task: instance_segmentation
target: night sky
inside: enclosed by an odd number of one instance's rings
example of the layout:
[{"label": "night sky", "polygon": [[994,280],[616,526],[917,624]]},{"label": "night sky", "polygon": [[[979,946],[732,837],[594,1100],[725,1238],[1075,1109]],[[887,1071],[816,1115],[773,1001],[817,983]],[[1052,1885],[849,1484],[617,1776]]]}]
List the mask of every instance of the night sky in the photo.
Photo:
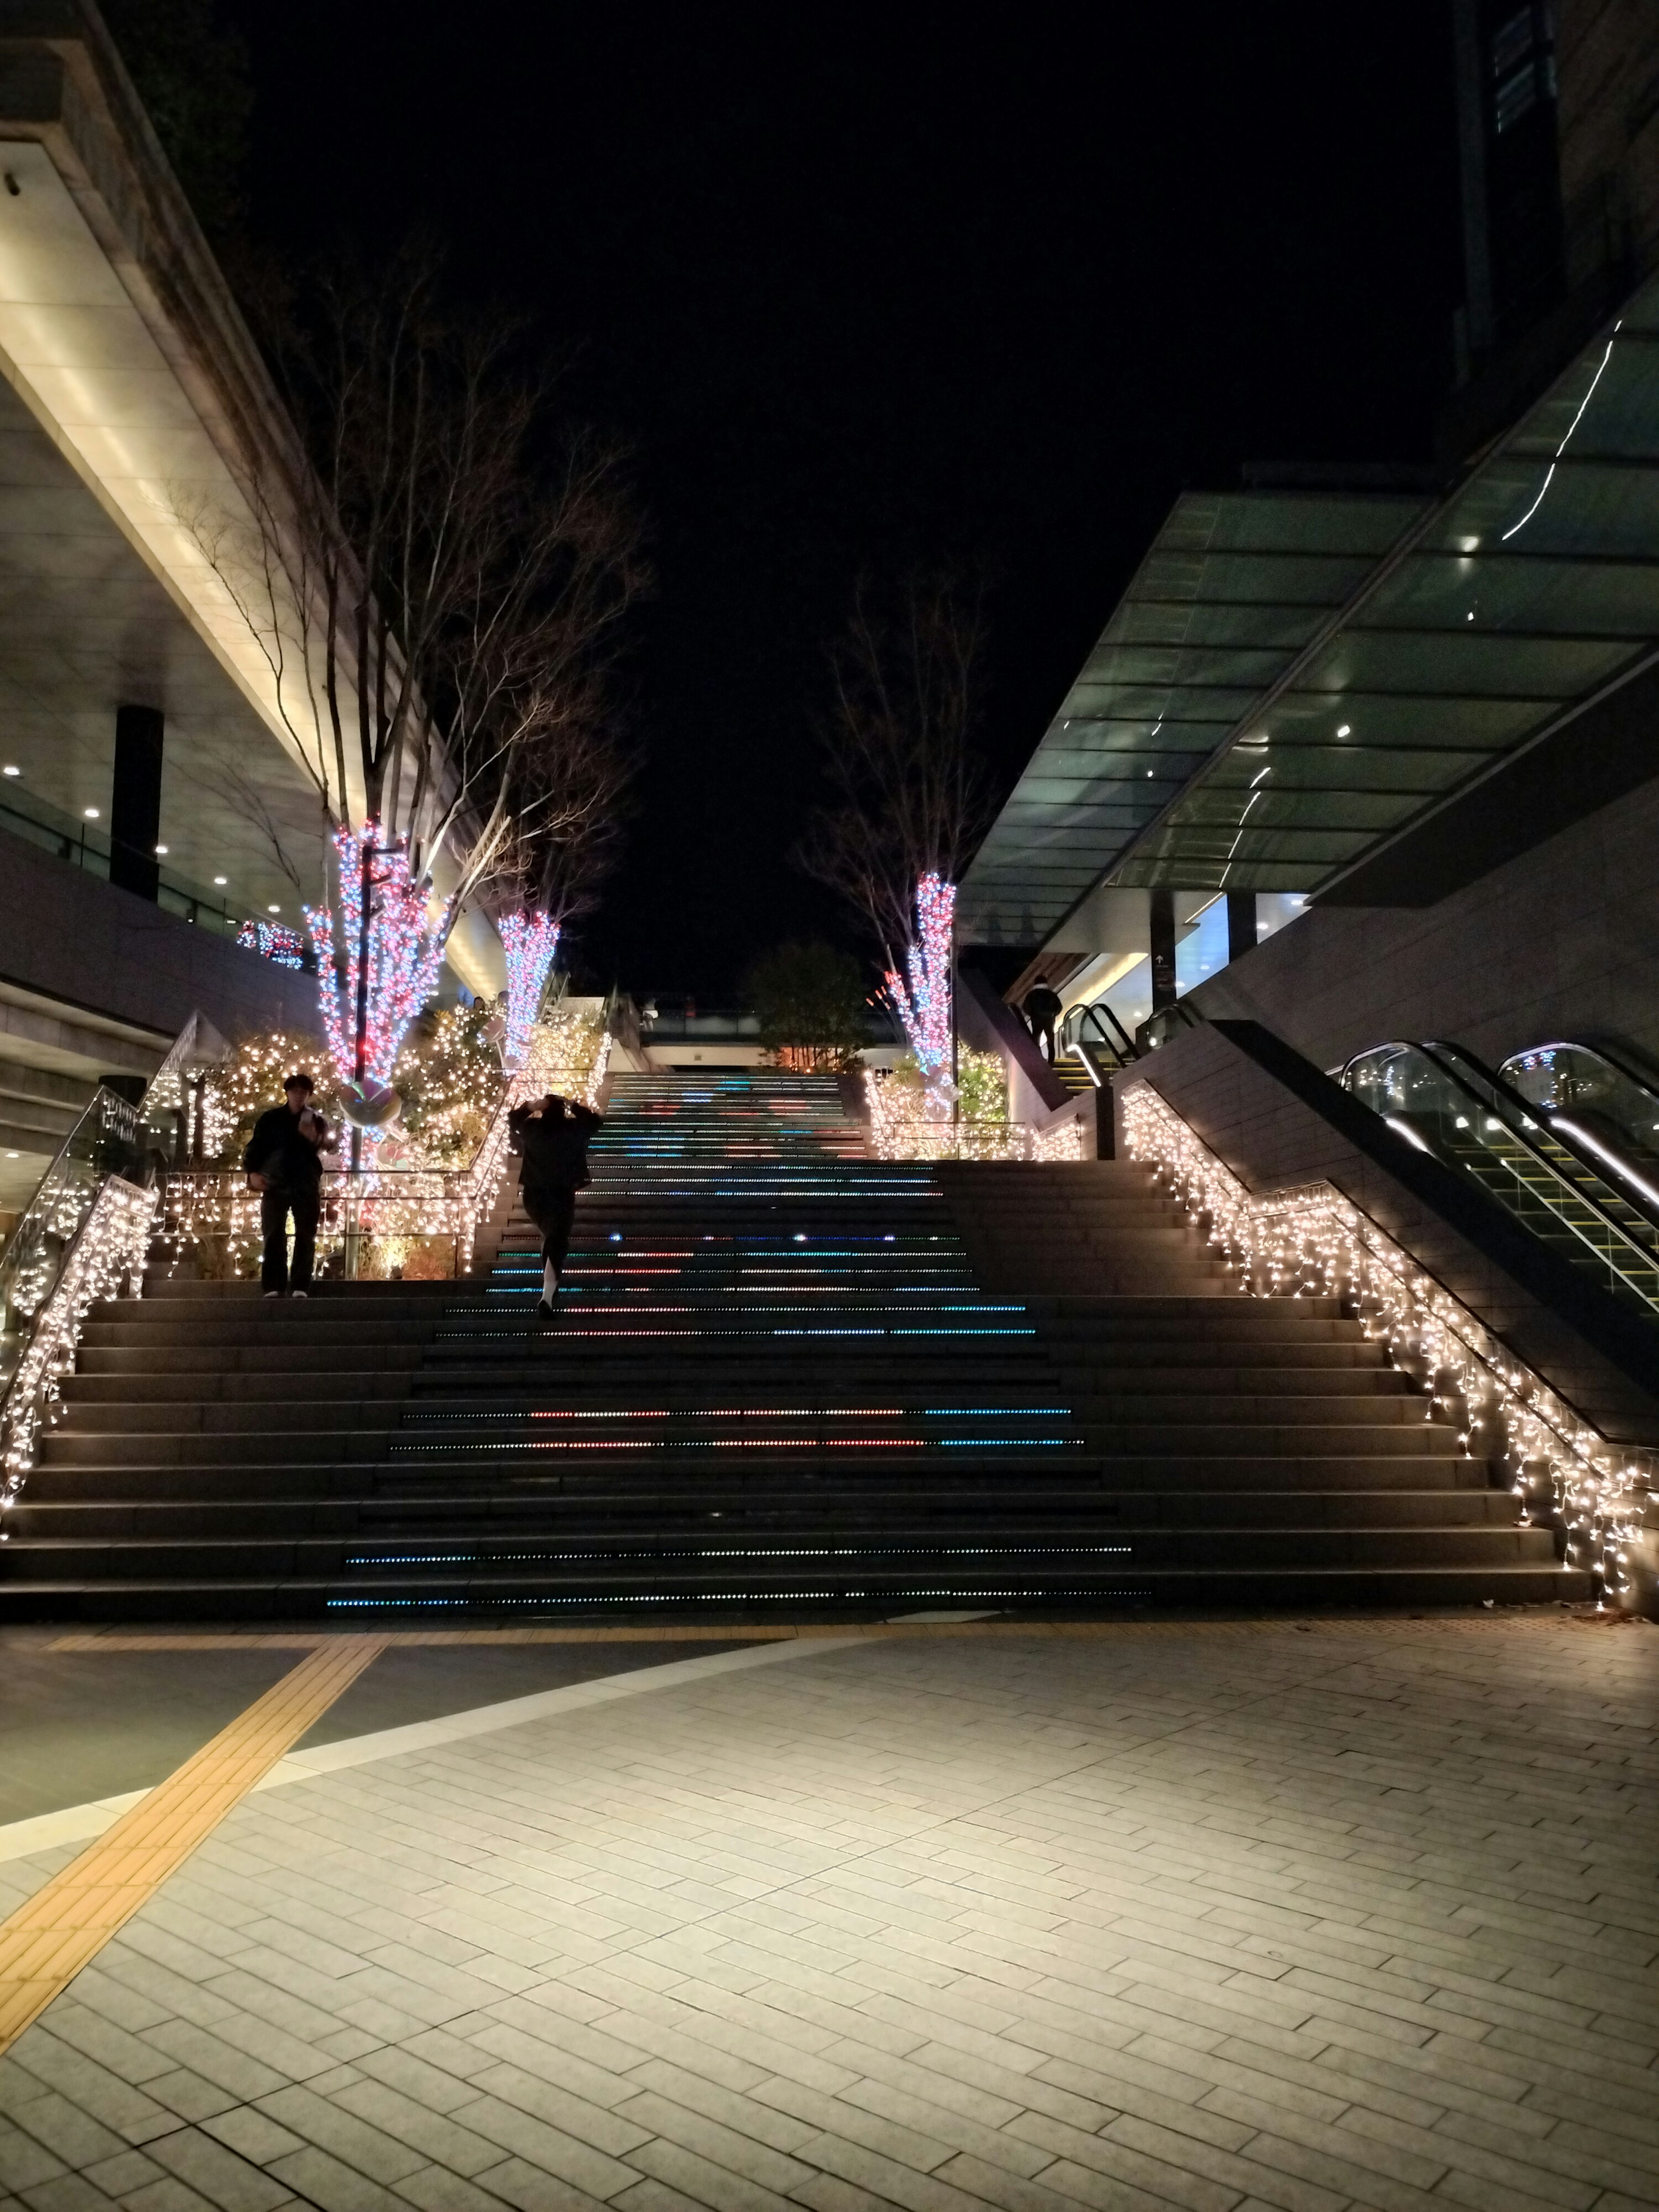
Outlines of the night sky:
[{"label": "night sky", "polygon": [[990,585],[983,741],[1005,787],[1023,765],[1173,497],[1184,485],[1228,484],[1246,460],[1424,460],[1449,373],[1457,243],[1448,0],[1360,9],[1296,0],[1261,7],[1014,8],[995,24],[959,8],[742,9],[514,4],[412,9],[404,0],[230,0],[252,47],[257,100],[251,226],[263,243],[300,253],[349,239],[372,250],[423,225],[451,240],[457,284],[520,310],[563,360],[568,410],[626,438],[651,526],[658,591],[635,624],[627,719],[647,758],[626,857],[582,939],[584,980],[726,1003],[752,953],[791,934],[858,939],[831,900],[788,863],[816,787],[813,720],[825,696],[825,655],[861,568],[888,577],[918,562],[982,574]]}]

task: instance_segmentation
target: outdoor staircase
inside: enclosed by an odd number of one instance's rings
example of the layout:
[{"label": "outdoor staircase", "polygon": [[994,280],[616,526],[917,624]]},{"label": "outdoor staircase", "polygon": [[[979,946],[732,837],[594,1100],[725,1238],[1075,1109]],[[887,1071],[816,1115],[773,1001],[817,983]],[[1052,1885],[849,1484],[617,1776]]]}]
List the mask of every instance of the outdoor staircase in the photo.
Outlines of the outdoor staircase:
[{"label": "outdoor staircase", "polygon": [[1243,1299],[1139,1170],[1126,1164],[937,1167],[868,1160],[833,1079],[718,1071],[615,1079],[554,1322],[536,1320],[540,1261],[524,1217],[504,1209],[492,1265],[474,1284],[324,1285],[309,1303],[262,1303],[253,1285],[154,1280],[145,1298],[99,1308],[0,1556],[0,1618],[732,1619],[1186,1605],[1432,1604],[1588,1596],[1588,1579],[1557,1567],[1550,1533],[1533,1528],[1334,1301]]}]

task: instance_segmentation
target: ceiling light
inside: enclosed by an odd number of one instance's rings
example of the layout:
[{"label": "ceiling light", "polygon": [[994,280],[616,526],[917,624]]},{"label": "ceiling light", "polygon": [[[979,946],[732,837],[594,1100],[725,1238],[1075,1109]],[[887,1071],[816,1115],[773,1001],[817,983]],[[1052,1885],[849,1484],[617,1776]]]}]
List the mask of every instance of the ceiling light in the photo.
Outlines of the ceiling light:
[{"label": "ceiling light", "polygon": [[9,1151],[6,1155],[7,1158],[14,1160],[20,1158],[21,1154],[15,1151]]},{"label": "ceiling light", "polygon": [[281,910],[280,906],[276,904],[270,904],[267,908],[268,912],[272,915],[279,914]]},{"label": "ceiling light", "polygon": [[215,885],[220,887],[224,887],[228,882],[226,876],[219,875],[213,878]]},{"label": "ceiling light", "polygon": [[99,819],[100,811],[97,807],[88,807],[84,810],[85,819],[93,820]]},{"label": "ceiling light", "polygon": [[156,856],[167,856],[170,848],[164,843],[159,843],[154,848]]},{"label": "ceiling light", "polygon": [[6,764],[3,771],[5,776],[15,778],[20,776],[21,772],[20,768],[14,764]]},{"label": "ceiling light", "polygon": [[1346,723],[1338,726],[1336,732],[1338,738],[1347,738],[1351,733],[1351,725]]}]

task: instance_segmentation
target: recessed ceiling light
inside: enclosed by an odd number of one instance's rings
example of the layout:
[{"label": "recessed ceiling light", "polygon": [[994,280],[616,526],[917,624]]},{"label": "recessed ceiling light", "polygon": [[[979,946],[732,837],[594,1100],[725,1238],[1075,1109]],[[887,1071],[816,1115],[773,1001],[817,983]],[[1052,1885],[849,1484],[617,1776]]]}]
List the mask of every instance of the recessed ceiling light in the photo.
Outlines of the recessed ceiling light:
[{"label": "recessed ceiling light", "polygon": [[9,1151],[6,1155],[7,1158],[15,1160],[20,1158],[21,1154],[15,1151]]},{"label": "recessed ceiling light", "polygon": [[1351,734],[1351,725],[1346,723],[1338,726],[1336,735],[1340,738],[1346,738]]},{"label": "recessed ceiling light", "polygon": [[268,908],[268,912],[272,915],[279,914],[281,910],[280,906],[276,904],[270,904]]},{"label": "recessed ceiling light", "polygon": [[84,810],[85,819],[96,820],[100,816],[100,810],[95,807],[88,807]]},{"label": "recessed ceiling light", "polygon": [[220,875],[215,877],[213,880],[216,886],[223,887],[227,884],[228,879],[225,876]]},{"label": "recessed ceiling light", "polygon": [[157,856],[165,856],[168,854],[169,848],[166,843],[158,843],[155,848],[155,852]]},{"label": "recessed ceiling light", "polygon": [[21,775],[21,770],[16,764],[6,764],[3,771],[5,776],[15,778]]}]

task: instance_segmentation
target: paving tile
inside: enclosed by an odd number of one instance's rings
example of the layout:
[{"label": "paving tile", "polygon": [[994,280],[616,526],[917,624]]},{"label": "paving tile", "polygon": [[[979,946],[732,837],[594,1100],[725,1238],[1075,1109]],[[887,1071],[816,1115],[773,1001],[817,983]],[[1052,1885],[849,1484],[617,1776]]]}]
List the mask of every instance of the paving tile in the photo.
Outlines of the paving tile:
[{"label": "paving tile", "polygon": [[223,2212],[271,2212],[289,2197],[290,2191],[232,2148],[203,2130],[186,2128],[158,2140],[151,2148],[151,2157]]},{"label": "paving tile", "polygon": [[[643,2212],[786,2203],[822,2212],[1111,2205],[1115,2212],[1419,2211],[1653,2212],[1659,1998],[1659,1636],[1608,1637],[1559,1618],[1489,1622],[1149,1623],[1096,1635],[871,1643],[376,1762],[246,1800],[0,2064],[0,2160],[57,2156],[16,2124],[44,2097],[75,2109],[63,2141],[106,2154],[64,2161],[25,2182],[32,2212],[87,2212],[106,2175],[151,2212],[284,2212],[277,2191],[330,2212],[562,2212],[601,2203]],[[222,2159],[220,2195],[185,2166],[165,2141]]]}]

